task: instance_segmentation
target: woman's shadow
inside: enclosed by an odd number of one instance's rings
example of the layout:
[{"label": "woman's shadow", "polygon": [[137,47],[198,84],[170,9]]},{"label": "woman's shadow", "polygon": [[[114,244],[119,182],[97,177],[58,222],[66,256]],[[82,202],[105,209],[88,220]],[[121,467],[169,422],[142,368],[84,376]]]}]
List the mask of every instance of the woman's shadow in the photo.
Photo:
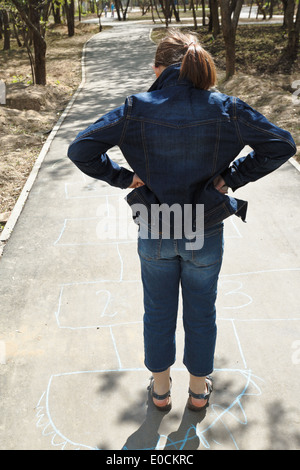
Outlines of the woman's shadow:
[{"label": "woman's shadow", "polygon": [[[159,411],[154,405],[149,393],[148,394],[147,411],[145,419],[137,431],[130,435],[123,446],[122,450],[179,450],[197,450],[200,444],[200,440],[196,432],[197,426],[205,417],[206,413],[206,409],[196,412],[191,411],[187,408],[185,408],[180,425],[176,431],[172,432],[167,436],[161,436],[158,432],[161,422],[168,412]],[[157,447],[161,437],[166,438],[166,443],[164,438],[164,449]]]}]

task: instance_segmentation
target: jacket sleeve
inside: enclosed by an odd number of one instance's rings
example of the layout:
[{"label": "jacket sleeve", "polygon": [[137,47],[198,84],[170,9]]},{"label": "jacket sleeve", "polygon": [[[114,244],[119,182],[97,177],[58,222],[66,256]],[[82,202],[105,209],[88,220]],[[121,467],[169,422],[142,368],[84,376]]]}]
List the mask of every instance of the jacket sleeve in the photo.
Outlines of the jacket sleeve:
[{"label": "jacket sleeve", "polygon": [[68,151],[68,156],[71,160],[82,172],[91,177],[104,181],[113,186],[125,189],[132,183],[134,172],[128,170],[110,159],[106,153],[108,149],[120,144],[122,137],[125,122],[126,104],[104,115],[93,124],[83,131],[79,133],[75,139],[70,145]]},{"label": "jacket sleeve", "polygon": [[284,163],[296,153],[296,147],[293,139],[290,133],[278,127],[271,123],[261,114],[239,99],[236,99],[236,104],[233,117],[236,127],[237,137],[243,146],[249,145],[253,150],[246,156],[236,159],[229,168],[222,173],[222,176],[228,186],[235,190],[250,182],[256,181],[280,167]]}]

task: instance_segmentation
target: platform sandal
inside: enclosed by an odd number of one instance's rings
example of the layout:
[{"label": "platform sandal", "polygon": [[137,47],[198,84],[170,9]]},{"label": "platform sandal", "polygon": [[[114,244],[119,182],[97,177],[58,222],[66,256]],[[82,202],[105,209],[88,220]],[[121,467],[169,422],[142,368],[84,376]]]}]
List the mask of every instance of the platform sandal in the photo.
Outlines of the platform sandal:
[{"label": "platform sandal", "polygon": [[[211,394],[213,390],[213,385],[212,378],[211,376],[207,376],[205,381],[207,386],[207,392],[202,394],[197,394],[193,393],[189,387],[189,391],[188,389],[189,397],[187,403],[187,408],[190,410],[195,411],[199,411],[203,410],[207,407],[209,406],[209,399]],[[192,398],[198,399],[202,399],[207,400],[206,404],[202,406],[197,406],[192,403]]]},{"label": "platform sandal", "polygon": [[169,402],[167,405],[163,406],[156,405],[153,401],[153,397],[157,400],[164,400],[169,397],[171,397],[171,392],[172,380],[170,376],[170,390],[166,393],[162,395],[158,395],[158,394],[154,392],[154,379],[152,376],[150,379],[150,383],[147,389],[150,393],[152,398],[152,401],[154,405],[158,410],[166,412],[166,411],[170,411],[172,407],[171,398],[169,398]]}]

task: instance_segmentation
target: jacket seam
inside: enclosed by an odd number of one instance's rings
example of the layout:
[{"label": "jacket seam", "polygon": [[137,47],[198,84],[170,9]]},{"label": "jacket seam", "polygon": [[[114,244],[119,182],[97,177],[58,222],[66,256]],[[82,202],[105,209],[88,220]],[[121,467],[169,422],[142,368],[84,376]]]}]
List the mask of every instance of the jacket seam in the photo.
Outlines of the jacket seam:
[{"label": "jacket seam", "polygon": [[128,105],[126,113],[126,116],[124,112],[124,119],[125,119],[123,128],[118,146],[121,147],[122,143],[123,143],[128,125],[128,118],[130,115],[132,107],[132,101],[131,97],[128,97],[127,99]]},{"label": "jacket seam", "polygon": [[145,132],[145,128],[143,120],[141,124],[141,129],[142,141],[145,158],[146,170],[147,180],[147,184],[150,188],[150,178],[149,163],[148,154],[146,145]]},{"label": "jacket seam", "polygon": [[218,157],[219,146],[220,136],[220,123],[218,123],[217,126],[217,135],[215,147],[215,151],[213,157],[213,162],[212,175],[214,175],[215,174]]},{"label": "jacket seam", "polygon": [[215,212],[219,211],[222,208],[226,209],[227,213],[229,213],[228,209],[226,205],[226,204],[225,200],[224,202],[212,209],[209,209],[211,210],[205,212],[205,216],[207,216],[211,215]]},{"label": "jacket seam", "polygon": [[135,117],[130,116],[126,118],[128,119],[145,123],[155,124],[160,125],[167,127],[172,127],[170,128],[178,129],[190,127],[195,127],[207,124],[226,122],[228,122],[228,119],[213,119],[202,121],[198,121],[194,123],[182,124],[172,124],[154,120],[136,117]]},{"label": "jacket seam", "polygon": [[125,117],[123,116],[112,123],[111,123],[100,128],[95,129],[90,131],[86,133],[81,135],[74,140],[74,144],[77,140],[80,140],[89,136],[97,132],[102,131],[111,127],[113,127],[117,125],[124,120],[125,120]]},{"label": "jacket seam", "polygon": [[245,144],[242,137],[239,127],[237,114],[236,97],[234,97],[233,102],[233,112],[234,122],[235,128],[240,142],[244,147],[245,145]]},{"label": "jacket seam", "polygon": [[133,194],[129,194],[127,197],[127,199],[128,203],[129,203],[135,199],[136,198],[137,198],[148,208],[150,208],[151,207],[147,201],[138,193],[134,191]]},{"label": "jacket seam", "polygon": [[236,118],[245,125],[256,130],[265,134],[270,135],[285,142],[286,143],[287,143],[294,149],[295,149],[294,145],[286,138],[282,136],[271,131],[265,130],[252,124],[251,124],[243,119],[241,118]]}]

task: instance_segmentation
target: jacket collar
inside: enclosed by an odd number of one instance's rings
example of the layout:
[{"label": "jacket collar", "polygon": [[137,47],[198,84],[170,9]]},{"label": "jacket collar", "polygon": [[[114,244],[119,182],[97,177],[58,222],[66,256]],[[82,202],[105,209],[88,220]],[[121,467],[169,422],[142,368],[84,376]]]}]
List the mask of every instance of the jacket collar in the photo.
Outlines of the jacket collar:
[{"label": "jacket collar", "polygon": [[163,71],[149,89],[148,92],[162,89],[166,87],[178,85],[187,85],[192,86],[192,82],[187,79],[180,79],[179,77],[180,73],[181,63],[176,63],[178,64],[173,64],[169,66],[165,69]]}]

